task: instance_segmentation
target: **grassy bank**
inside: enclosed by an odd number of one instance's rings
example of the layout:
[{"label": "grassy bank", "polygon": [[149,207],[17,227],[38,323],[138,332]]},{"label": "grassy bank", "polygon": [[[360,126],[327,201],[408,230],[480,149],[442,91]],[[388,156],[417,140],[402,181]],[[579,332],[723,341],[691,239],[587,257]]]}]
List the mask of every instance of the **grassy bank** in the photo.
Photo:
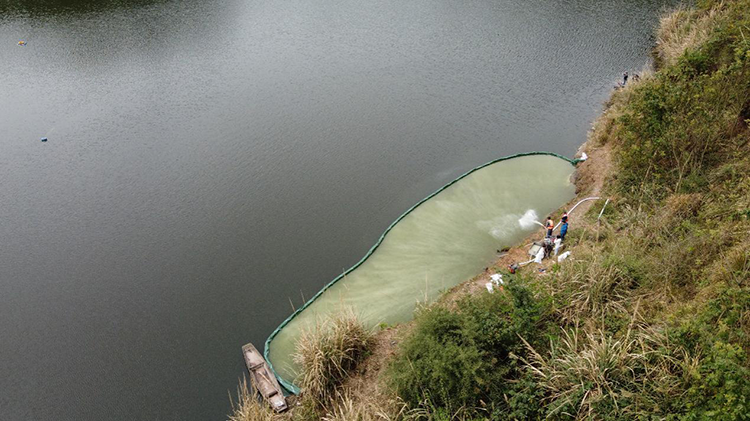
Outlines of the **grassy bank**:
[{"label": "grassy bank", "polygon": [[[357,351],[342,367],[324,336],[310,336],[301,355],[330,355],[309,366],[330,368],[305,370],[314,378],[300,398],[304,403],[283,418],[301,419],[608,419],[743,420],[750,416],[750,164],[750,0],[704,1],[693,9],[683,8],[664,16],[658,29],[654,71],[613,94],[583,147],[592,158],[581,166],[577,178],[580,198],[594,193],[612,199],[600,220],[601,201],[574,213],[566,244],[573,257],[561,263],[546,262],[542,273],[532,264],[515,275],[505,274],[508,283],[502,292],[490,294],[482,287],[490,273],[504,270],[510,258],[519,260],[525,253],[524,247],[514,248],[506,258],[429,307],[419,310],[413,323],[379,332],[373,340],[362,332],[353,334],[362,346],[341,345],[336,349]],[[232,419],[267,419],[242,416],[242,401]]]}]

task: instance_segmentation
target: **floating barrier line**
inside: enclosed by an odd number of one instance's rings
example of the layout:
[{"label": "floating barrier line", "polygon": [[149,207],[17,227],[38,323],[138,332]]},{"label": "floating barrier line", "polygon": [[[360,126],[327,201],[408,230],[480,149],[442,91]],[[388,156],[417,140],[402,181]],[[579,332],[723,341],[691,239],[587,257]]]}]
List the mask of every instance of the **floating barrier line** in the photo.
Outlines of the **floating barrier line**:
[{"label": "floating barrier line", "polygon": [[275,370],[269,356],[270,344],[277,334],[293,319],[310,305],[329,288],[357,268],[369,258],[380,245],[386,236],[396,224],[418,207],[447,188],[474,172],[495,163],[515,158],[528,156],[543,155],[556,157],[564,160],[575,166],[585,159],[571,159],[561,155],[551,152],[535,151],[507,156],[488,162],[468,171],[421,200],[397,218],[384,232],[375,244],[360,261],[337,277],[326,285],[316,294],[301,307],[296,310],[277,327],[265,341],[263,355],[271,370],[278,380],[281,385],[289,392],[295,394],[299,394],[300,390],[296,385],[283,379]]}]

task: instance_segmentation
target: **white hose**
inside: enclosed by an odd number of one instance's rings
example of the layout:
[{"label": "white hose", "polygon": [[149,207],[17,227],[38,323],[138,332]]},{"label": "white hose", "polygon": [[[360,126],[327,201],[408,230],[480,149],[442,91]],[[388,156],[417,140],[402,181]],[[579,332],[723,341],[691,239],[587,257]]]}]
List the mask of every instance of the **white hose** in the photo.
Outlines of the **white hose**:
[{"label": "white hose", "polygon": [[597,220],[599,220],[602,216],[605,209],[610,200],[609,198],[608,198],[605,203],[603,207],[598,216]]},{"label": "white hose", "polygon": [[[601,198],[597,196],[598,197],[591,197],[585,198],[576,203],[567,213],[569,214],[573,212],[580,204],[586,201],[593,200],[597,200]],[[519,267],[529,264],[535,260],[533,259],[527,261],[526,262],[518,263]],[[547,227],[538,221],[532,221],[545,228]],[[558,224],[554,226],[553,230],[558,228],[562,222],[561,220]],[[607,203],[609,200],[608,198]],[[606,207],[606,202],[605,205]]]},{"label": "white hose", "polygon": [[[567,213],[569,214],[573,212],[577,206],[586,201],[593,200],[597,200],[601,198],[599,197],[591,197],[583,199],[574,205]],[[556,229],[561,225],[562,221],[560,221],[554,226],[553,230]]]}]

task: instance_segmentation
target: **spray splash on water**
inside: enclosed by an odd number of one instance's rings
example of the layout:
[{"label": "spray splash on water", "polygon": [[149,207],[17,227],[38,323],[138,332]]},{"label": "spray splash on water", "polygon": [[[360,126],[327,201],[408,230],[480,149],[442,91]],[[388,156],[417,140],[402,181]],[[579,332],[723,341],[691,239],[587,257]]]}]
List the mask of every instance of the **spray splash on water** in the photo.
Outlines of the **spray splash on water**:
[{"label": "spray splash on water", "polygon": [[489,220],[482,220],[477,222],[476,225],[480,230],[488,233],[495,239],[499,241],[504,241],[509,235],[513,235],[514,231],[518,229],[516,224],[519,214],[510,214],[506,215],[497,216]]},{"label": "spray splash on water", "polygon": [[543,227],[545,226],[538,221],[538,216],[535,210],[529,208],[524,214],[518,221],[519,225],[524,229],[530,229],[534,227],[534,223]]}]

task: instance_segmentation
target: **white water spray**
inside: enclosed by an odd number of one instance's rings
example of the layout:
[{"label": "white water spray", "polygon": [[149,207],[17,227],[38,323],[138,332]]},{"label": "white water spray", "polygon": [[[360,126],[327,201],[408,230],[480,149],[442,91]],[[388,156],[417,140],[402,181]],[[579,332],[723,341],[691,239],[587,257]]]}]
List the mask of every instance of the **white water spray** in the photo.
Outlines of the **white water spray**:
[{"label": "white water spray", "polygon": [[544,227],[544,225],[538,221],[538,216],[534,209],[528,209],[524,214],[518,221],[519,225],[524,229],[529,229],[534,227],[534,223],[541,226]]}]

